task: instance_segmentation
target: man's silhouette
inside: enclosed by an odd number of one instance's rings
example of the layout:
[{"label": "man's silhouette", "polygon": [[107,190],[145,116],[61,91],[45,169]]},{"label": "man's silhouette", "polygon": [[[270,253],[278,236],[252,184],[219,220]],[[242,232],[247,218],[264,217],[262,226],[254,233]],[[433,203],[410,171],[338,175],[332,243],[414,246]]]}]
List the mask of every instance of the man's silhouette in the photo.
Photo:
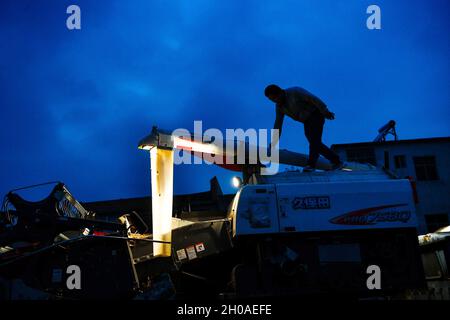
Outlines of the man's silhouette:
[{"label": "man's silhouette", "polygon": [[308,165],[302,170],[305,172],[310,172],[315,170],[316,164],[320,154],[322,155],[332,163],[332,170],[340,169],[344,166],[338,155],[322,143],[322,136],[325,119],[334,120],[334,113],[330,112],[324,102],[303,88],[295,87],[283,89],[276,85],[272,84],[265,88],[265,96],[276,104],[276,118],[274,128],[279,130],[279,135],[281,138],[282,127],[285,114],[293,119],[304,124],[304,132],[306,137],[309,142],[309,154]]}]

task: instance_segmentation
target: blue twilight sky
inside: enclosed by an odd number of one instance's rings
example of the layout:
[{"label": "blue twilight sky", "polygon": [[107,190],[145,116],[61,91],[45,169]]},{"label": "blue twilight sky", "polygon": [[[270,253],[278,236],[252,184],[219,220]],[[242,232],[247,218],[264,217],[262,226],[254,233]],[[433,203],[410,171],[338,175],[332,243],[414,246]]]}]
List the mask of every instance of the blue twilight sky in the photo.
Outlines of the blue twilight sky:
[{"label": "blue twilight sky", "polygon": [[[384,0],[367,1],[347,0],[294,1],[144,0],[108,0],[94,1],[72,0],[1,0],[0,5],[0,147],[0,194],[15,187],[52,180],[64,181],[77,198],[84,201],[142,196],[150,193],[148,154],[136,148],[138,141],[149,132],[153,124],[166,129],[184,128],[193,129],[193,120],[203,120],[203,128],[271,128],[274,120],[274,106],[263,96],[263,88],[271,82],[285,87],[300,85],[322,98],[336,115],[336,120],[327,122],[324,135],[325,144],[371,141],[376,135],[378,127],[395,118],[400,139],[450,136],[449,116],[450,44],[449,40],[450,4],[447,0],[400,1]],[[207,191],[211,176],[217,175],[225,192],[231,192],[230,181],[233,173],[214,166],[184,166],[175,167],[175,193]],[[286,118],[281,147],[307,153],[307,145],[301,124]],[[82,30],[70,31],[66,28],[66,8],[71,4],[80,5]],[[382,30],[368,30],[366,9],[371,3],[381,7]]]}]

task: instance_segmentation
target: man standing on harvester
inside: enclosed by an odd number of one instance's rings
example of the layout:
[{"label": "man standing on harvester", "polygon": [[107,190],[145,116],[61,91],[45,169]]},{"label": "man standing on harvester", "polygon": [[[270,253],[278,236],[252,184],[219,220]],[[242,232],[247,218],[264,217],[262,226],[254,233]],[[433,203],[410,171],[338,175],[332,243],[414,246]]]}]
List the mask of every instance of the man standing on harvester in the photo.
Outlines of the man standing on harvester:
[{"label": "man standing on harvester", "polygon": [[265,96],[270,100],[276,104],[276,118],[274,128],[279,130],[279,136],[281,137],[282,128],[284,116],[287,115],[296,121],[304,123],[304,132],[309,144],[309,157],[307,165],[302,171],[309,172],[315,171],[317,160],[321,154],[332,163],[332,170],[342,169],[343,164],[338,155],[322,143],[322,136],[325,119],[334,120],[334,113],[330,112],[324,102],[303,88],[295,87],[283,89],[276,85],[272,84],[265,88]]}]

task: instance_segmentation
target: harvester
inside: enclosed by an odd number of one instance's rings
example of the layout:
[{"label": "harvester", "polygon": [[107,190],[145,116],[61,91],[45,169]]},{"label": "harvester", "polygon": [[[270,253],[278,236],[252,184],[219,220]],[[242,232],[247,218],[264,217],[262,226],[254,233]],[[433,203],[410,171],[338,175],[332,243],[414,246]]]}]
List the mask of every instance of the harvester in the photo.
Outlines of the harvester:
[{"label": "harvester", "polygon": [[[178,136],[154,127],[151,133],[139,142],[139,148],[149,151],[151,160],[152,212],[151,221],[145,221],[136,213],[123,214],[117,222],[104,222],[85,210],[70,194],[64,185],[59,184],[44,205],[26,202],[11,192],[6,197],[9,208],[2,224],[0,275],[8,279],[19,279],[28,287],[37,289],[53,298],[119,298],[165,299],[191,297],[228,298],[297,295],[338,295],[358,298],[398,296],[408,290],[424,287],[424,277],[417,238],[414,187],[410,180],[398,178],[387,170],[367,164],[347,163],[343,170],[331,171],[328,164],[320,160],[317,172],[287,171],[271,175],[263,174],[264,164],[245,151],[245,163],[220,166],[242,172],[244,178],[228,209],[224,212],[178,218],[173,216],[174,152],[181,150],[200,156],[206,154],[236,160],[236,150],[249,150],[242,141],[240,147],[225,150],[208,141]],[[279,150],[279,163],[299,167],[306,166],[307,156],[286,150]],[[69,265],[77,265],[81,271],[81,287],[76,289],[67,287],[69,275],[66,271]],[[25,236],[27,244],[24,249],[17,249],[18,243]],[[377,270],[379,281],[373,286],[372,270]],[[42,214],[48,219],[42,225]]]}]

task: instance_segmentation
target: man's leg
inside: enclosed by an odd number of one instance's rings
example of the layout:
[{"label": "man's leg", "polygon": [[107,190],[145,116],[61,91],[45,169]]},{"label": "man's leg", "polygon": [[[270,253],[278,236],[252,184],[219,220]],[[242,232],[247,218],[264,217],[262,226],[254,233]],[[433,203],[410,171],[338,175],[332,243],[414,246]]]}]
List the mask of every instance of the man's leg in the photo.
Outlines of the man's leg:
[{"label": "man's leg", "polygon": [[339,164],[341,161],[338,155],[324,144],[321,141],[319,148],[319,153],[325,157],[327,159],[334,164]]},{"label": "man's leg", "polygon": [[317,121],[314,121],[311,116],[304,124],[304,129],[305,135],[309,143],[309,151],[308,166],[315,168],[319,155],[320,144],[321,134],[317,129]]},{"label": "man's leg", "polygon": [[339,156],[324,144],[322,143],[322,139],[323,129],[325,121],[324,116],[317,112],[312,114],[310,118],[305,122],[305,133],[310,143],[310,153],[309,158],[308,165],[315,167],[317,161],[320,154],[334,164],[338,164],[341,162]]},{"label": "man's leg", "polygon": [[340,157],[334,152],[332,150],[322,143],[321,143],[319,151],[319,153],[325,157],[327,159],[334,164],[338,164],[342,161],[340,161]]}]

